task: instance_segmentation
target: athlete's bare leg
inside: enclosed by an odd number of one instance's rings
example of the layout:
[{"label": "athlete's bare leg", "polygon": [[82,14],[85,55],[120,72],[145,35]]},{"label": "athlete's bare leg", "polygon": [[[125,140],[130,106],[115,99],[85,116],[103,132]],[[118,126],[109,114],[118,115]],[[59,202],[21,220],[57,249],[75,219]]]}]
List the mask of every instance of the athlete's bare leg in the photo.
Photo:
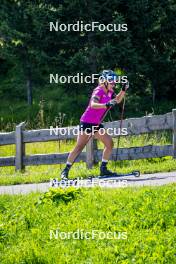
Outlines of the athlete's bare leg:
[{"label": "athlete's bare leg", "polygon": [[68,157],[67,162],[68,164],[68,162],[72,164],[76,158],[83,149],[88,141],[89,137],[91,137],[91,136],[85,133],[79,133],[78,138],[77,136],[77,141],[76,145],[72,151],[70,153]]},{"label": "athlete's bare leg", "polygon": [[111,137],[111,136],[106,133],[103,135],[101,135],[98,131],[95,135],[95,139],[96,138],[102,142],[103,142],[104,146],[104,149],[102,159],[105,160],[109,160],[110,156],[112,152],[113,146],[113,141]]}]

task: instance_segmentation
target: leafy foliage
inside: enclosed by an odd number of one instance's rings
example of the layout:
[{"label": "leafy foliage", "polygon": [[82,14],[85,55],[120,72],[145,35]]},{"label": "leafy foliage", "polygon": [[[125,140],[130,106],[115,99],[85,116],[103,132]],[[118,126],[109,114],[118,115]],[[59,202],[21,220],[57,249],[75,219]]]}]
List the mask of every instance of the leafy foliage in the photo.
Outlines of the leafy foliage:
[{"label": "leafy foliage", "polygon": [[60,188],[50,188],[50,190],[42,195],[39,199],[38,204],[41,204],[49,202],[55,202],[57,203],[62,202],[66,203],[66,204],[72,200],[76,199],[81,193],[81,189],[76,189],[72,187],[68,187],[70,188],[64,188],[66,189]]}]

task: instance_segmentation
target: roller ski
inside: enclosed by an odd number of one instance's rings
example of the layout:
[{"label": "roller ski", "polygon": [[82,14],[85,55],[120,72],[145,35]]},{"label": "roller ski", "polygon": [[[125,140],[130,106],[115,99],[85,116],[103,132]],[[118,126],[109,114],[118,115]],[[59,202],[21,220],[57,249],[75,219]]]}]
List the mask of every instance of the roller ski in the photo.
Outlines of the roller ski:
[{"label": "roller ski", "polygon": [[[110,173],[109,174],[97,176],[91,176],[86,179],[81,179],[77,178],[73,179],[68,179],[68,177],[64,176],[61,180],[55,179],[54,179],[50,182],[50,186],[53,187],[66,187],[73,186],[77,187],[80,185],[81,188],[81,184],[85,186],[86,185],[87,185],[87,187],[92,185],[93,184],[91,183],[96,181],[98,185],[98,181],[102,180],[105,181],[118,181],[122,178],[131,176],[132,177],[140,177],[140,171],[133,171],[129,173],[120,174],[120,173],[111,172],[107,170],[106,172]],[[85,181],[86,184],[84,184]],[[102,172],[101,174],[103,174]]]},{"label": "roller ski", "polygon": [[140,171],[133,171],[129,173],[123,173],[125,174],[121,173],[122,174],[118,173],[113,173],[105,175],[101,175],[96,177],[92,176],[87,179],[93,180],[96,179],[102,180],[100,179],[106,180],[110,180],[108,179],[113,180],[118,180],[118,178],[123,177],[133,176],[136,177],[140,177]]},{"label": "roller ski", "polygon": [[100,167],[100,176],[97,177],[100,179],[104,179],[109,178],[107,179],[111,178],[118,177],[133,176],[138,177],[140,176],[140,171],[132,171],[131,173],[123,174],[119,174],[115,172],[111,172],[111,171],[107,169],[107,163],[103,162],[102,163]]}]

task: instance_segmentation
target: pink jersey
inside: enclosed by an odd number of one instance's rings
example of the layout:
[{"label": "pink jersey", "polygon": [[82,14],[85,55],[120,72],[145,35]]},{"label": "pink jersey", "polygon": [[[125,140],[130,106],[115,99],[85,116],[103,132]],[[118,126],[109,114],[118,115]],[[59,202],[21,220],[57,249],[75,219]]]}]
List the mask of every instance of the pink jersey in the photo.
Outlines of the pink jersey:
[{"label": "pink jersey", "polygon": [[91,103],[92,97],[97,96],[100,98],[99,101],[99,103],[106,103],[110,101],[111,100],[114,93],[114,91],[112,90],[108,91],[106,94],[103,88],[104,87],[99,86],[94,89],[88,106],[83,114],[80,119],[81,122],[84,122],[98,125],[99,124],[100,124],[104,115],[107,110],[108,109],[102,108],[93,108],[91,107]]}]

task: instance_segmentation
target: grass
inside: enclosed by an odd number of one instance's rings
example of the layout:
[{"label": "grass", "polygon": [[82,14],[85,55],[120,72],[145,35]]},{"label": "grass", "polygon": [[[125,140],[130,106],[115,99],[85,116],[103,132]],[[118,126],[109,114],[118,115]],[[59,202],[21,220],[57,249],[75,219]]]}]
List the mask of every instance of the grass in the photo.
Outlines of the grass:
[{"label": "grass", "polygon": [[[117,189],[102,189],[98,188],[90,189],[53,189],[42,195],[38,193],[24,196],[20,195],[13,196],[7,195],[0,195],[0,202],[1,221],[0,226],[0,252],[0,264],[19,264],[24,263],[31,264],[35,263],[50,264],[60,264],[64,263],[79,264],[100,264],[108,263],[129,264],[133,263],[138,264],[169,264],[175,263],[176,257],[176,209],[175,205],[176,189],[176,184],[166,186]],[[50,229],[53,233],[60,232],[75,232],[81,230],[83,233],[95,230],[106,233],[111,232],[118,234],[126,233],[126,239],[120,235],[117,239],[99,239],[98,235],[93,239],[86,239],[79,236],[75,239],[61,239],[59,235],[57,240],[54,236],[50,240]]]},{"label": "grass", "polygon": [[[44,182],[54,178],[58,178],[61,171],[64,165],[42,165],[38,166],[27,166],[24,173],[16,172],[14,167],[0,167],[0,184],[3,185],[25,183],[40,182]],[[151,173],[165,171],[172,171],[176,170],[176,164],[175,160],[171,157],[164,157],[160,158],[154,158],[139,160],[124,161],[120,161],[116,162],[116,170],[120,173],[124,173],[129,172],[133,170],[139,170],[143,173]],[[154,144],[155,145],[159,145],[172,144],[171,133],[161,132],[163,133],[143,134],[145,135],[127,137],[121,138],[120,143],[120,147],[124,147],[141,146]],[[26,144],[26,155],[39,154],[67,152],[71,151],[75,144],[75,141],[66,141],[61,143],[57,142],[34,143]],[[75,163],[72,169],[70,174],[71,178],[81,177],[85,178],[92,175],[99,175],[99,166],[96,164],[92,170],[87,170],[85,163],[81,162],[77,164]],[[2,157],[15,155],[15,145],[11,145],[7,146],[0,146],[0,156]],[[109,168],[113,170],[115,169],[115,162],[109,162]],[[102,144],[98,142],[98,148],[103,148]],[[115,147],[118,145],[114,138]]]}]

